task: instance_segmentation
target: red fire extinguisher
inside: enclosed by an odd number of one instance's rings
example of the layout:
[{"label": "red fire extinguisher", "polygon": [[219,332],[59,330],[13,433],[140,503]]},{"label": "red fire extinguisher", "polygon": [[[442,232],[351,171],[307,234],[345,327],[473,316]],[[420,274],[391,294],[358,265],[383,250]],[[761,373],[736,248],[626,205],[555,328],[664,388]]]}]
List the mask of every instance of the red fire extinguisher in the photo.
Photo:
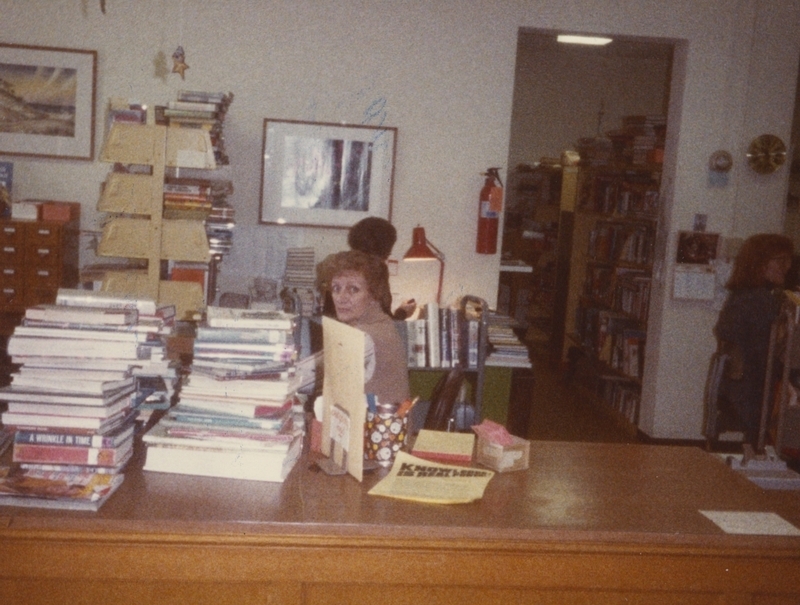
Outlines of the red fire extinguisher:
[{"label": "red fire extinguisher", "polygon": [[478,224],[476,252],[480,254],[496,254],[497,248],[499,218],[502,211],[503,197],[503,188],[499,173],[500,167],[490,168],[482,175],[486,177],[480,193],[479,202]]}]

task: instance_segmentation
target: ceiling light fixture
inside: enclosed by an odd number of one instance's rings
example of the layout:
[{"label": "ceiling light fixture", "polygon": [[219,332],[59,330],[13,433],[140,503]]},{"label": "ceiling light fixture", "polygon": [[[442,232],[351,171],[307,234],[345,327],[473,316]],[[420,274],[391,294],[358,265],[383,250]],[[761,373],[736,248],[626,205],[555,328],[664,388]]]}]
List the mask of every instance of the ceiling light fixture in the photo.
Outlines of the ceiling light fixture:
[{"label": "ceiling light fixture", "polygon": [[563,43],[567,43],[591,45],[602,46],[612,42],[612,38],[591,36],[575,35],[557,35],[557,41]]}]

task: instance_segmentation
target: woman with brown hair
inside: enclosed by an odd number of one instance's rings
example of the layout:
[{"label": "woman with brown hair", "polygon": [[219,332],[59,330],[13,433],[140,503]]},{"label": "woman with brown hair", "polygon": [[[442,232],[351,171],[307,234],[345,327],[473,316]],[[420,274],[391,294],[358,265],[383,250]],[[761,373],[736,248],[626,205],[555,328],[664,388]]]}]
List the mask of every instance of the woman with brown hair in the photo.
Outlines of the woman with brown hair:
[{"label": "woman with brown hair", "polygon": [[792,263],[793,245],[789,238],[779,234],[758,234],[746,239],[735,260],[732,274],[726,285],[729,293],[714,329],[719,347],[730,354],[730,362],[720,387],[720,408],[733,426],[719,427],[743,431],[747,443],[757,446],[762,398],[765,383],[771,328],[780,310],[780,292]]},{"label": "woman with brown hair", "polygon": [[384,261],[377,256],[354,250],[329,255],[317,267],[318,288],[331,293],[337,319],[366,333],[366,343],[367,351],[374,347],[374,366],[368,366],[366,372],[365,393],[376,395],[378,402],[388,404],[401,402],[409,398],[409,387],[406,354],[403,342],[393,320],[383,309],[384,301],[391,298],[388,279],[388,269]]}]

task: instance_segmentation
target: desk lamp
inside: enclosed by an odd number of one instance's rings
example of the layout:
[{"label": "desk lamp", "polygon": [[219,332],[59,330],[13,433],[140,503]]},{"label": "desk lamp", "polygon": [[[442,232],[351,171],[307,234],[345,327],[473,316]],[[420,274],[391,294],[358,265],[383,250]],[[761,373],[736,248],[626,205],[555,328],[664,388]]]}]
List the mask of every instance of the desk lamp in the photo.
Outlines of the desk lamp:
[{"label": "desk lamp", "polygon": [[441,298],[444,268],[444,254],[430,242],[426,237],[424,227],[418,226],[413,229],[412,236],[412,245],[404,255],[402,260],[411,261],[430,261],[434,260],[440,263],[439,277],[436,302],[439,304]]}]

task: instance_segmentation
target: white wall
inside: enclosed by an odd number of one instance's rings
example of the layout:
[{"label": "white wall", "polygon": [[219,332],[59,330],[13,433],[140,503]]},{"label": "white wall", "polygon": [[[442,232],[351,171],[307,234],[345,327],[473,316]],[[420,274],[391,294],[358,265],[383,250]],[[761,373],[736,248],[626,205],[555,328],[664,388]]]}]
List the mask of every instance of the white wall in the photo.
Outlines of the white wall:
[{"label": "white wall", "polygon": [[650,114],[666,116],[670,74],[668,56],[631,56],[606,53],[607,48],[588,47],[544,42],[539,32],[524,32],[520,37],[517,52],[508,163],[511,170],[520,163],[532,165],[544,156],[558,158],[565,149],[575,149],[578,138],[599,136],[621,127],[623,116]]},{"label": "white wall", "polygon": [[[0,37],[4,42],[95,49],[99,52],[98,100],[101,108],[109,97],[132,97],[148,103],[165,103],[181,88],[232,91],[237,95],[225,124],[238,222],[234,254],[224,264],[223,289],[241,291],[255,274],[280,275],[286,245],[316,245],[319,255],[345,247],[344,231],[257,226],[262,121],[265,117],[360,123],[373,100],[386,99],[386,123],[399,128],[394,220],[400,235],[399,254],[419,221],[446,256],[445,298],[468,292],[495,301],[500,257],[474,254],[480,172],[507,159],[517,32],[522,27],[667,38],[686,41],[684,73],[673,79],[671,116],[681,116],[670,135],[666,164],[669,214],[665,217],[667,258],[674,254],[674,232],[690,227],[694,212],[709,214],[709,230],[738,235],[780,228],[788,170],[764,177],[748,172],[741,159],[750,139],[767,131],[788,140],[800,43],[800,3],[796,0],[619,0],[456,0],[392,2],[388,0],[195,0],[107,0],[105,16],[93,0],[0,0]],[[699,436],[703,378],[712,343],[713,312],[703,306],[688,308],[657,292],[648,355],[643,429],[655,437],[693,438]],[[82,202],[85,229],[97,228],[99,218],[94,210],[99,187],[109,168],[99,163],[6,158],[15,161],[14,197],[45,197]],[[738,160],[726,186],[710,188],[705,167],[709,154],[717,148],[728,148]],[[184,46],[188,66],[185,83],[174,73],[163,79],[154,76],[154,60],[163,52],[168,59],[177,45]],[[671,278],[672,262],[661,272],[663,284]]]}]

